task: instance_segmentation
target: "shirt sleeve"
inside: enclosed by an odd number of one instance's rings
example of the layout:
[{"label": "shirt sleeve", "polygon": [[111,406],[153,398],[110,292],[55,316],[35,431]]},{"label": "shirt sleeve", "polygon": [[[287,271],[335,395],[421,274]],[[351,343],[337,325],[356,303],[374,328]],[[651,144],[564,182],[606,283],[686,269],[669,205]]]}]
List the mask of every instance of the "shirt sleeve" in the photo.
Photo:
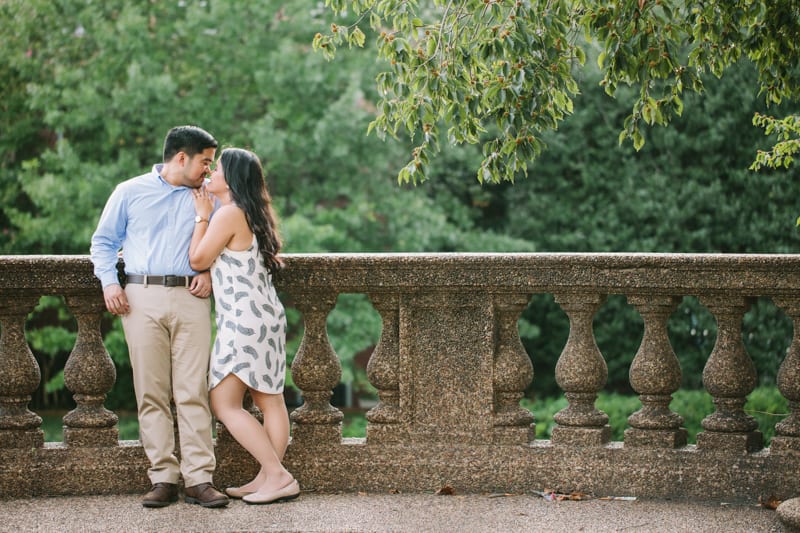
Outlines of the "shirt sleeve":
[{"label": "shirt sleeve", "polygon": [[116,268],[118,253],[122,246],[127,224],[127,213],[123,193],[118,186],[109,198],[99,220],[98,225],[91,239],[90,254],[95,276],[99,279],[104,289],[109,285],[119,283]]}]

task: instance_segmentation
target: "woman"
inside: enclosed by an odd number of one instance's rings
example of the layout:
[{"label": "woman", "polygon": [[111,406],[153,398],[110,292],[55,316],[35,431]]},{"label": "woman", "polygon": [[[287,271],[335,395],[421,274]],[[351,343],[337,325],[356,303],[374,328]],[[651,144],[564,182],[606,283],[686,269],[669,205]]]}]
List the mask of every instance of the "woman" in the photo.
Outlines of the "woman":
[{"label": "woman", "polygon": [[[252,504],[264,504],[296,498],[300,492],[299,484],[281,463],[289,438],[288,415],[282,394],[285,374],[285,312],[270,278],[283,265],[278,255],[281,245],[270,196],[266,188],[262,167],[256,155],[246,150],[229,148],[222,152],[207,184],[194,192],[196,221],[189,254],[191,267],[199,271],[211,268],[216,310],[217,333],[212,352],[209,377],[211,407],[215,415],[235,438],[261,465],[258,475],[246,485],[225,489],[228,495]],[[243,406],[243,397],[247,389],[264,416],[263,428]],[[216,197],[221,205],[209,222]]]}]

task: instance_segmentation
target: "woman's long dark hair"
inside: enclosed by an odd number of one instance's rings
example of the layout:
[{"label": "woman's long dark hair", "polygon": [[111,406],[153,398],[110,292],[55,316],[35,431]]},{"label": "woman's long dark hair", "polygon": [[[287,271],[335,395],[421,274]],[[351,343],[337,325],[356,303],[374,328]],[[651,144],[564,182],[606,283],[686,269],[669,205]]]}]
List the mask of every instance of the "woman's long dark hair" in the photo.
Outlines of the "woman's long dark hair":
[{"label": "woman's long dark hair", "polygon": [[255,154],[247,150],[236,148],[227,148],[222,151],[220,159],[224,175],[230,191],[232,201],[243,210],[250,230],[255,234],[265,266],[270,273],[274,275],[282,268],[283,262],[278,256],[282,243],[277,227],[277,218],[273,210],[271,197],[266,187],[263,169],[259,159]]}]

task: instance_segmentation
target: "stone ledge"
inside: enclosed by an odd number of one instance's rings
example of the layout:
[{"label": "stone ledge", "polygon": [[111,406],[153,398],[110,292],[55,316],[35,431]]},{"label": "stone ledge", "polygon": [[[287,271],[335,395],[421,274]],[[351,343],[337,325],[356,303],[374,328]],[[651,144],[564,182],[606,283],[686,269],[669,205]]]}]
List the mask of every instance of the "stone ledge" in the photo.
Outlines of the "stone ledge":
[{"label": "stone ledge", "polygon": [[[404,445],[367,445],[364,439],[346,439],[339,445],[301,449],[290,444],[284,463],[306,489],[348,492],[367,491],[434,492],[448,483],[461,493],[520,492],[548,489],[566,493],[577,491],[600,495],[628,495],[651,498],[689,498],[701,501],[752,501],[759,496],[784,500],[800,494],[800,454],[770,453],[768,449],[754,454],[727,454],[716,451],[704,451],[692,446],[673,449],[626,447],[621,442],[589,447],[566,447],[539,440],[529,445],[501,445],[467,446],[457,444],[416,446]],[[0,494],[4,498],[40,496],[139,493],[150,487],[146,472],[149,464],[138,441],[123,441],[122,446],[110,448],[73,448],[51,443],[40,449],[0,450]],[[217,448],[218,464],[214,482],[221,486],[239,485],[254,476],[258,469],[254,461],[235,442]]]},{"label": "stone ledge", "polygon": [[[345,443],[324,451],[289,448],[285,463],[306,488],[327,491],[380,491],[421,492],[436,491],[447,483],[463,493],[514,492],[549,489],[567,493],[575,491],[597,494],[629,495],[652,498],[691,498],[700,501],[752,501],[760,495],[782,499],[800,494],[800,479],[795,474],[800,467],[800,455],[770,454],[767,449],[755,454],[724,454],[700,450],[693,446],[670,449],[639,447],[627,448],[618,441],[604,446],[568,447],[553,444],[549,441],[535,441],[532,445],[496,446],[428,445],[424,447],[404,445],[369,446],[363,439],[349,439]],[[246,478],[233,479],[225,475],[229,464],[247,464],[245,456],[230,455],[219,463],[219,483],[237,485]],[[251,475],[257,470],[250,459]]]}]

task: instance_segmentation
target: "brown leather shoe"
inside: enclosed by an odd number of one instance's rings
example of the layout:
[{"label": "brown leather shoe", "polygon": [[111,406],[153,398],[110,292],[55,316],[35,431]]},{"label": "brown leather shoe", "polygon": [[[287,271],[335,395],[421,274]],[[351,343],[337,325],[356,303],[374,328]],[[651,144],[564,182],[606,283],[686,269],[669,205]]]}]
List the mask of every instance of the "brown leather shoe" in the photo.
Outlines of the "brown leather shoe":
[{"label": "brown leather shoe", "polygon": [[147,507],[154,508],[167,506],[172,503],[178,500],[178,489],[177,484],[162,482],[153,484],[149,492],[142,498],[142,506]]},{"label": "brown leather shoe", "polygon": [[223,507],[228,505],[230,500],[227,496],[219,491],[210,483],[203,483],[195,486],[185,488],[185,499],[186,503],[198,504],[204,507],[211,508]]}]

